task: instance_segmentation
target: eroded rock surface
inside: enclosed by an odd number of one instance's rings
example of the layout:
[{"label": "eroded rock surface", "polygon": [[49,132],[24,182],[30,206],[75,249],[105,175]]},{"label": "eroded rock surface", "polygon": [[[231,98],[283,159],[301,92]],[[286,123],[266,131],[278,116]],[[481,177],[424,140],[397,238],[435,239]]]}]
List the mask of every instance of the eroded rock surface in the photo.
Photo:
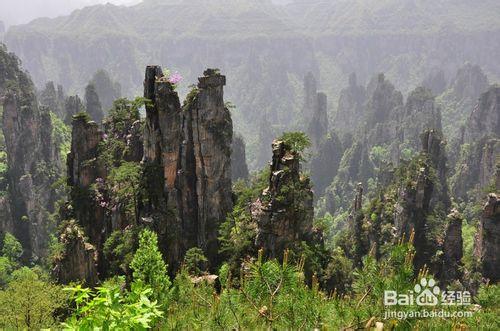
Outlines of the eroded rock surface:
[{"label": "eroded rock surface", "polygon": [[273,257],[280,257],[286,248],[292,248],[302,241],[311,241],[313,220],[313,194],[308,178],[303,176],[300,172],[300,156],[282,141],[276,140],[273,143],[273,155],[270,169],[269,186],[263,191],[261,197],[251,205],[252,217],[257,224],[256,246],[264,249],[266,255]]}]

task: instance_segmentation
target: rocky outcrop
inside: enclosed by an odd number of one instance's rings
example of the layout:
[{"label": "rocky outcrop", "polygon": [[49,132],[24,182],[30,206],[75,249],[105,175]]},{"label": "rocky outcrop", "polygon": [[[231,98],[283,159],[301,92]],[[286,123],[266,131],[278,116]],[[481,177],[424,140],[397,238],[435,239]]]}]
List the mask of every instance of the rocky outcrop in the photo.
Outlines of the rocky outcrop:
[{"label": "rocky outcrop", "polygon": [[62,117],[65,123],[65,124],[70,125],[72,121],[73,116],[81,112],[85,111],[85,108],[82,101],[78,95],[74,95],[76,96],[70,96],[65,99],[64,106],[64,116]]},{"label": "rocky outcrop", "polygon": [[262,193],[260,198],[252,204],[251,209],[252,217],[257,226],[256,246],[264,249],[266,255],[270,257],[281,257],[285,249],[294,247],[302,241],[310,242],[312,238],[313,212],[313,194],[308,178],[300,173],[300,155],[292,150],[285,142],[276,139],[273,143],[273,155],[270,169],[269,186]]},{"label": "rocky outcrop", "polygon": [[419,140],[418,138],[423,131],[428,130],[442,130],[441,117],[441,111],[435,104],[435,99],[431,91],[423,87],[418,87],[410,93],[405,104],[403,118],[400,125],[401,129],[401,141],[405,144],[405,148],[409,148],[413,151],[418,151],[420,147]]},{"label": "rocky outcrop", "polygon": [[52,126],[49,112],[47,108],[38,106],[34,87],[28,74],[20,69],[18,59],[13,55],[7,53],[5,49],[0,48],[0,96],[4,96],[2,126],[5,143],[9,173],[8,200],[13,228],[13,233],[23,246],[23,261],[28,262],[35,261],[45,256],[47,252],[47,238],[53,226],[49,221],[49,213],[53,212],[54,205],[57,195],[52,185],[58,178],[60,169],[59,148],[52,140]]},{"label": "rocky outcrop", "polygon": [[[385,175],[388,169],[400,164],[401,159],[408,161],[420,151],[420,134],[426,130],[434,130],[441,131],[441,111],[435,104],[434,97],[430,91],[422,87],[417,88],[410,93],[405,103],[403,103],[403,97],[386,78],[384,74],[379,74],[370,81],[367,93],[371,93],[364,111],[365,117],[359,120],[363,125],[354,133],[352,145],[346,148],[339,166],[339,170],[327,191],[327,204],[333,207],[332,212],[347,211],[349,207],[347,201],[351,201],[355,188],[353,183],[361,182],[367,188],[369,180],[378,187],[386,182]],[[350,89],[355,90],[354,82]],[[342,122],[335,125],[342,126]]]},{"label": "rocky outcrop", "polygon": [[93,84],[88,84],[85,90],[85,105],[86,111],[90,116],[93,121],[99,123],[103,120],[104,116],[101,103],[95,87]]},{"label": "rocky outcrop", "polygon": [[344,150],[341,142],[336,133],[332,131],[325,138],[319,146],[317,154],[311,159],[311,177],[314,189],[315,195],[319,197],[322,196],[326,189],[332,182],[337,173]]},{"label": "rocky outcrop", "polygon": [[92,77],[90,84],[94,86],[102,107],[104,113],[107,114],[109,110],[112,106],[115,100],[121,97],[121,87],[119,83],[112,80],[109,74],[106,70],[101,69],[96,72]]},{"label": "rocky outcrop", "polygon": [[484,206],[480,221],[478,232],[475,245],[475,255],[480,265],[480,269],[483,277],[488,279],[493,283],[500,281],[499,255],[500,257],[500,199],[497,194],[491,193],[488,197],[488,201]]},{"label": "rocky outcrop", "polygon": [[349,77],[349,86],[340,92],[336,116],[333,122],[334,129],[338,132],[340,136],[353,132],[363,124],[365,113],[366,91],[364,87],[358,85],[356,75],[354,72]]},{"label": "rocky outcrop", "polygon": [[457,210],[453,210],[447,217],[447,226],[444,238],[443,247],[443,265],[440,278],[445,285],[455,280],[460,280],[462,275],[461,270],[462,264],[463,250],[462,227],[463,218]]},{"label": "rocky outcrop", "polygon": [[422,153],[415,158],[409,166],[405,167],[398,190],[397,201],[395,207],[394,225],[399,238],[404,237],[408,239],[413,232],[415,252],[414,267],[418,272],[425,264],[434,272],[439,272],[439,267],[434,257],[438,248],[436,241],[429,229],[438,229],[437,233],[445,231],[444,224],[438,220],[444,219],[450,203],[447,193],[445,177],[439,174],[445,174],[446,164],[446,159],[444,155],[444,144],[440,132],[429,130],[422,134]]},{"label": "rocky outcrop", "polygon": [[317,85],[318,85],[315,76],[309,71],[304,78],[303,89],[304,97],[302,109],[302,128],[308,135],[311,141],[312,149],[316,153],[321,142],[325,137],[328,131],[328,126],[327,107],[328,107],[326,94],[319,92],[318,94]]},{"label": "rocky outcrop", "polygon": [[224,107],[223,88],[226,79],[217,70],[207,69],[199,80],[197,88],[192,90],[181,109],[177,94],[158,66],[149,66],[146,71],[144,96],[152,102],[146,106],[147,113],[144,137],[144,170],[143,180],[146,191],[146,200],[141,209],[143,219],[150,219],[160,236],[160,241],[171,270],[176,270],[181,262],[184,254],[188,249],[196,246],[202,248],[212,267],[217,263],[218,239],[218,226],[232,208],[231,187],[231,161],[232,123],[229,111]]},{"label": "rocky outcrop", "polygon": [[[71,149],[67,157],[68,186],[70,187],[70,199],[72,207],[66,215],[63,215],[63,219],[75,219],[78,225],[82,230],[89,243],[93,246],[96,251],[96,260],[99,265],[99,271],[104,273],[104,261],[102,261],[102,249],[107,236],[111,232],[110,225],[106,217],[106,206],[100,189],[107,176],[107,169],[98,161],[99,153],[99,145],[103,139],[103,134],[99,129],[97,124],[89,119],[87,113],[81,113],[73,118]],[[74,242],[66,242],[70,245]],[[67,254],[71,254],[70,249]]]},{"label": "rocky outcrop", "polygon": [[483,93],[487,89],[489,84],[488,79],[480,67],[481,66],[470,64],[472,63],[466,63],[460,68],[458,70],[455,78],[451,85],[451,87],[455,95],[462,99],[476,100],[482,92]]},{"label": "rocky outcrop", "polygon": [[60,243],[64,246],[64,250],[60,255],[56,257],[55,266],[52,273],[59,283],[67,284],[71,282],[75,282],[84,281],[87,286],[92,286],[96,285],[98,281],[97,264],[97,254],[95,248],[91,244],[86,241],[84,232],[78,226],[75,221],[69,221],[65,226],[60,235]]},{"label": "rocky outcrop", "polygon": [[459,144],[461,147],[461,152],[455,167],[453,177],[451,180],[451,187],[454,195],[463,199],[467,198],[473,189],[480,190],[490,184],[490,180],[494,177],[496,170],[496,165],[497,161],[500,156],[500,87],[492,86],[488,91],[482,94],[477,104],[466,122]]},{"label": "rocky outcrop", "polygon": [[232,145],[231,164],[232,170],[231,168],[232,180],[234,182],[241,179],[245,180],[248,179],[249,174],[248,167],[246,161],[245,141],[241,135],[234,135]]},{"label": "rocky outcrop", "polygon": [[60,85],[57,86],[57,91],[53,81],[49,81],[51,82],[46,83],[45,87],[40,93],[39,100],[41,105],[46,106],[49,110],[53,112],[61,118],[64,118],[64,105],[65,97],[62,86]]},{"label": "rocky outcrop", "polygon": [[458,69],[457,73],[449,88],[439,96],[438,101],[439,105],[443,110],[443,129],[446,136],[451,140],[460,139],[461,133],[461,125],[466,122],[471,110],[475,106],[480,95],[488,89],[488,79],[479,66],[467,63]]},{"label": "rocky outcrop", "polygon": [[447,87],[447,83],[445,75],[443,70],[437,69],[432,71],[424,78],[424,79],[421,85],[426,88],[430,90],[434,96],[435,96],[439,95],[445,91]]},{"label": "rocky outcrop", "polygon": [[317,100],[318,102],[317,93],[317,86],[318,84],[313,72],[309,72],[304,76],[303,85],[304,100],[303,102],[302,113],[305,123],[309,123],[312,119],[317,108]]}]

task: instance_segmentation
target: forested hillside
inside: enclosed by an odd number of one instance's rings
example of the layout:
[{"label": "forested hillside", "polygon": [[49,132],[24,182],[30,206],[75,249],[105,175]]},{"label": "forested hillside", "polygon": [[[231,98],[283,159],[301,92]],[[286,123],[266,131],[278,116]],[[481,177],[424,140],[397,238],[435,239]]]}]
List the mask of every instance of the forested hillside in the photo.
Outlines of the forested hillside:
[{"label": "forested hillside", "polygon": [[[332,120],[337,104],[336,100],[353,71],[363,85],[375,74],[383,72],[405,95],[437,70],[443,70],[447,82],[451,81],[457,70],[466,61],[480,65],[493,81],[498,81],[500,74],[496,61],[500,43],[500,23],[496,14],[500,9],[497,1],[459,1],[439,2],[407,0],[401,1],[297,1],[285,6],[273,5],[269,0],[209,1],[147,1],[129,8],[110,5],[95,6],[76,11],[70,16],[53,19],[38,19],[28,25],[11,27],[5,37],[5,42],[21,59],[37,85],[42,86],[47,81],[54,81],[73,93],[81,93],[95,71],[106,69],[121,85],[125,95],[134,96],[141,88],[142,68],[151,63],[164,63],[191,81],[207,66],[221,68],[231,79],[226,98],[238,106],[234,115],[236,130],[244,135],[248,142],[251,168],[255,170],[265,165],[258,155],[262,145],[269,146],[274,135],[291,126],[301,130],[302,79],[309,70],[318,78],[320,88],[329,96],[329,112]],[[260,122],[271,122],[271,135],[258,138],[252,134]],[[187,91],[187,85],[179,88],[183,95]]]}]

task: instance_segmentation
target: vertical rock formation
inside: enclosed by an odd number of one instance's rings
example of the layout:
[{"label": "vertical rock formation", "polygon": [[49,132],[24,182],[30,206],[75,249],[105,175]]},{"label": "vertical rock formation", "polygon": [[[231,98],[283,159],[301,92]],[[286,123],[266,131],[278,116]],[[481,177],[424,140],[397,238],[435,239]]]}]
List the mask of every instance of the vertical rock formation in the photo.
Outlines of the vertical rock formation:
[{"label": "vertical rock formation", "polygon": [[438,101],[440,106],[443,110],[443,129],[446,136],[451,140],[460,139],[460,127],[466,120],[481,94],[488,89],[488,79],[479,66],[467,63],[458,70],[456,76],[450,85],[449,89],[439,96]]},{"label": "vertical rock formation", "polygon": [[435,69],[429,73],[423,80],[421,85],[431,91],[434,96],[440,95],[442,93],[446,90],[447,86],[447,84],[445,76],[444,71],[440,69]]},{"label": "vertical rock formation", "polygon": [[319,144],[317,155],[314,156],[311,161],[311,177],[314,190],[316,196],[321,197],[326,189],[332,182],[337,173],[342,156],[344,151],[342,147],[342,144],[336,133],[332,131],[320,145]]},{"label": "vertical rock formation", "polygon": [[119,83],[112,81],[111,77],[107,71],[101,69],[96,72],[91,79],[90,84],[94,86],[97,93],[103,110],[106,115],[108,111],[112,106],[114,101],[121,97],[121,87]]},{"label": "vertical rock formation", "polygon": [[327,96],[323,93],[317,93],[314,111],[312,118],[309,124],[307,132],[311,140],[313,150],[318,151],[319,146],[322,141],[325,137],[328,132],[328,127],[327,104]]},{"label": "vertical rock formation", "polygon": [[304,128],[311,140],[313,151],[317,152],[317,150],[321,142],[324,138],[328,131],[327,102],[327,98],[326,94],[317,91],[317,83],[316,79],[312,73],[308,72],[304,78],[304,102],[302,112],[302,120],[305,125]]},{"label": "vertical rock formation", "polygon": [[52,140],[52,128],[49,111],[45,108],[39,108],[33,84],[28,74],[20,69],[18,60],[13,54],[8,54],[4,48],[0,48],[0,97],[4,95],[3,106],[2,127],[5,143],[9,173],[8,177],[9,183],[8,190],[11,219],[14,234],[20,241],[23,246],[24,252],[23,257],[26,262],[38,260],[46,255],[48,233],[51,231],[52,226],[49,221],[49,213],[53,211],[54,203],[57,197],[51,185],[57,180],[60,168],[59,152],[58,147]]},{"label": "vertical rock formation", "polygon": [[150,218],[160,235],[160,240],[172,271],[177,269],[184,254],[189,248],[197,246],[203,249],[212,266],[217,263],[218,239],[218,226],[232,208],[231,189],[231,161],[232,123],[229,111],[224,106],[223,91],[225,76],[219,75],[218,70],[208,69],[199,80],[198,87],[190,92],[181,110],[178,97],[171,84],[163,76],[159,66],[150,66],[146,69],[145,88],[144,96],[151,101],[146,108],[147,114],[144,138],[144,185],[147,192],[146,201],[142,208],[143,217]]},{"label": "vertical rock formation", "polygon": [[98,280],[97,265],[96,266],[97,256],[94,246],[86,242],[85,235],[75,221],[70,221],[65,227],[60,235],[60,242],[64,247],[64,251],[56,261],[55,267],[52,272],[57,281],[64,284],[72,282],[84,281],[87,286],[93,286],[97,284]]},{"label": "vertical rock formation", "polygon": [[64,118],[64,107],[65,97],[63,89],[61,85],[57,85],[57,91],[54,82],[50,81],[50,82],[46,83],[45,88],[41,91],[39,96],[40,100],[40,104],[46,107],[61,118]]},{"label": "vertical rock formation", "polygon": [[88,84],[85,90],[85,103],[86,111],[90,116],[92,120],[100,124],[104,117],[104,115],[100,101],[95,86],[91,84]]},{"label": "vertical rock formation", "polygon": [[363,124],[363,120],[365,115],[365,110],[364,106],[366,101],[366,92],[364,87],[357,85],[356,73],[352,73],[349,77],[349,86],[340,92],[336,116],[333,122],[334,129],[338,132],[341,137],[346,134],[354,132],[359,127]]},{"label": "vertical rock formation", "polygon": [[244,180],[248,179],[249,173],[248,167],[246,161],[245,141],[241,135],[234,135],[232,144],[231,165],[232,181],[234,182],[240,179]]},{"label": "vertical rock formation", "polygon": [[466,63],[458,70],[455,78],[452,83],[451,87],[455,95],[462,99],[476,100],[482,92],[483,93],[487,89],[489,84],[488,79],[482,70],[478,65],[474,65],[470,63]]},{"label": "vertical rock formation", "polygon": [[304,102],[302,110],[303,119],[304,123],[309,123],[312,119],[317,108],[317,100],[318,102],[317,93],[317,82],[315,77],[312,72],[308,72],[304,78],[304,85],[303,89],[304,93]]},{"label": "vertical rock formation", "polygon": [[495,176],[497,159],[500,157],[500,87],[496,86],[491,86],[486,93],[482,94],[477,104],[470,115],[464,127],[460,143],[462,149],[455,167],[455,172],[451,182],[451,187],[455,196],[465,199],[471,189],[481,189],[488,185],[491,178]]},{"label": "vertical rock formation", "polygon": [[448,284],[454,280],[458,280],[461,279],[461,271],[460,271],[462,264],[461,260],[463,256],[462,222],[463,220],[461,215],[455,209],[447,216],[447,225],[443,245],[443,266],[440,277],[444,284]]},{"label": "vertical rock formation", "polygon": [[484,205],[480,221],[478,233],[475,245],[475,255],[480,265],[480,267],[483,277],[489,279],[491,283],[497,283],[500,279],[499,257],[500,255],[500,199],[495,193],[490,193],[486,204]]},{"label": "vertical rock formation", "polygon": [[85,111],[85,108],[82,101],[77,94],[76,96],[71,96],[67,97],[64,103],[64,116],[62,117],[65,123],[65,124],[70,125],[72,121],[73,116],[81,112]]},{"label": "vertical rock formation", "polygon": [[300,172],[300,156],[282,141],[276,140],[273,144],[273,155],[270,169],[269,186],[263,191],[261,197],[251,205],[252,217],[257,225],[256,246],[264,249],[265,253],[271,257],[278,257],[282,255],[285,249],[294,247],[302,241],[311,241],[313,217],[313,195],[308,178],[303,176]]},{"label": "vertical rock formation", "polygon": [[414,231],[414,244],[416,252],[414,260],[415,271],[426,265],[435,273],[439,270],[433,258],[438,248],[436,244],[437,239],[432,236],[430,229],[438,229],[437,233],[445,231],[444,224],[439,220],[444,218],[450,202],[447,192],[445,177],[445,165],[444,146],[441,133],[431,130],[422,133],[422,153],[413,160],[402,175],[395,210],[395,225],[399,237],[404,235],[407,239]]},{"label": "vertical rock formation", "polygon": [[102,272],[104,268],[101,260],[102,248],[107,237],[110,232],[109,223],[106,218],[106,211],[103,198],[98,191],[98,187],[107,176],[106,168],[98,162],[99,150],[99,145],[103,138],[103,134],[99,129],[97,124],[89,119],[85,113],[81,113],[74,117],[72,125],[72,133],[71,150],[67,157],[68,185],[71,189],[70,194],[70,199],[72,203],[72,209],[69,215],[64,215],[67,219],[74,218],[83,231],[84,235],[88,238],[88,242],[97,250],[96,255],[97,261],[100,265],[100,271]]},{"label": "vertical rock formation", "polygon": [[423,131],[428,130],[442,130],[440,109],[435,104],[434,97],[431,91],[422,87],[418,87],[410,93],[406,101],[403,118],[401,125],[401,138],[406,147],[410,148],[414,151],[418,150],[420,146],[418,138]]},{"label": "vertical rock formation", "polygon": [[254,163],[254,168],[260,169],[265,166],[268,162],[268,150],[273,140],[274,134],[268,118],[266,114],[263,114],[260,120],[259,127],[259,146],[256,165]]}]

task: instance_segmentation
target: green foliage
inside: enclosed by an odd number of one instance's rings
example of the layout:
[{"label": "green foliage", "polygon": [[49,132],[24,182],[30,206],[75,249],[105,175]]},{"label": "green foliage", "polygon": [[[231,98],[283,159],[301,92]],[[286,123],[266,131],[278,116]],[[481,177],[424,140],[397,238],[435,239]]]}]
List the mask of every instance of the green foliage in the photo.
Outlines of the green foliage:
[{"label": "green foliage", "polygon": [[23,267],[13,273],[9,282],[5,290],[0,291],[0,328],[11,329],[40,329],[54,326],[57,321],[56,315],[56,311],[64,305],[65,297],[60,287],[49,282],[45,276],[39,274],[33,269]]},{"label": "green foliage", "polygon": [[15,268],[15,264],[8,258],[3,256],[0,256],[0,288],[2,288],[9,282],[10,278],[11,275]]},{"label": "green foliage", "polygon": [[12,263],[18,263],[21,256],[23,252],[23,249],[21,244],[13,235],[9,233],[5,233],[4,240],[3,238],[2,252],[1,250],[3,257],[4,257],[8,258]]},{"label": "green foliage", "polygon": [[221,243],[220,254],[229,264],[233,272],[238,272],[240,260],[248,256],[256,255],[253,245],[256,236],[255,227],[252,221],[250,210],[250,205],[257,199],[268,184],[270,173],[270,169],[266,169],[261,172],[253,175],[250,179],[248,184],[243,181],[236,182],[233,187],[233,191],[237,199],[232,211],[221,225],[219,229],[219,239]]},{"label": "green foliage", "polygon": [[199,276],[204,273],[207,269],[208,260],[201,249],[197,247],[193,247],[186,252],[184,259],[184,266],[191,276],[192,275]]},{"label": "green foliage", "polygon": [[67,156],[70,151],[71,145],[71,128],[67,125],[54,113],[50,111],[50,116],[52,124],[52,139],[55,145],[59,147],[60,153],[60,158],[64,164]]},{"label": "green foliage", "polygon": [[150,300],[153,291],[149,288],[140,286],[139,284],[133,284],[131,291],[122,291],[119,285],[107,287],[99,287],[94,290],[87,288],[83,288],[79,285],[64,289],[72,294],[72,299],[76,305],[76,309],[72,315],[66,322],[62,324],[63,328],[70,330],[146,330],[151,328],[155,325],[155,321],[164,314],[159,310],[159,305],[154,301]]},{"label": "green foliage", "polygon": [[157,234],[148,229],[144,229],[139,236],[139,246],[130,264],[130,268],[132,269],[134,282],[139,282],[151,288],[153,292],[152,297],[163,304],[167,298],[168,294],[168,290],[171,284],[167,272],[167,267],[158,248]]},{"label": "green foliage", "polygon": [[110,265],[108,270],[109,274],[130,274],[130,264],[134,256],[137,238],[138,237],[137,232],[138,231],[136,227],[128,228],[123,231],[118,230],[113,232],[105,242],[103,250],[106,259]]},{"label": "green foliage", "polygon": [[289,147],[292,152],[299,154],[303,153],[305,149],[311,146],[311,142],[309,137],[303,132],[286,132],[278,139],[281,140]]},{"label": "green foliage", "polygon": [[124,210],[134,222],[137,218],[138,212],[138,191],[140,186],[141,174],[141,166],[135,162],[124,162],[117,168],[113,168],[108,178],[108,184],[114,200],[122,205]]}]

